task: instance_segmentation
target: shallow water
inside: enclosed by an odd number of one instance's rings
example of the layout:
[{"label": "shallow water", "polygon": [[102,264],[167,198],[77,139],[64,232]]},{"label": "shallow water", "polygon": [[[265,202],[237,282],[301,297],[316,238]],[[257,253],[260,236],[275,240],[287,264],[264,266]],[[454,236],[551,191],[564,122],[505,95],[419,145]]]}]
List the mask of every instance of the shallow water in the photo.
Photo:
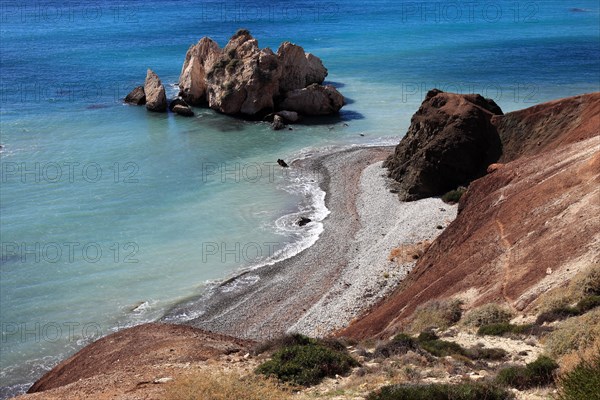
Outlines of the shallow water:
[{"label": "shallow water", "polygon": [[[599,9],[596,1],[583,0],[568,4],[562,1],[426,2],[385,1],[303,2],[275,1],[268,5],[255,1],[218,2],[156,1],[122,3],[108,0],[85,2],[1,2],[1,161],[0,220],[2,251],[0,270],[0,320],[2,325],[0,387],[31,382],[52,365],[93,339],[122,327],[159,318],[168,307],[203,290],[209,282],[226,277],[237,270],[291,254],[316,239],[320,226],[297,228],[292,224],[297,215],[326,216],[313,177],[290,176],[274,166],[277,158],[294,159],[328,148],[377,143],[396,143],[409,125],[411,116],[430,87],[465,93],[474,91],[495,99],[506,112],[546,100],[600,90]],[[239,27],[249,28],[261,45],[275,48],[284,40],[294,41],[322,58],[329,71],[329,78],[349,100],[339,119],[318,125],[295,126],[293,131],[272,132],[266,124],[237,120],[200,109],[192,119],[146,113],[145,109],[122,105],[121,98],[144,79],[147,66],[157,71],[172,96],[187,48],[205,34],[223,44]]]}]

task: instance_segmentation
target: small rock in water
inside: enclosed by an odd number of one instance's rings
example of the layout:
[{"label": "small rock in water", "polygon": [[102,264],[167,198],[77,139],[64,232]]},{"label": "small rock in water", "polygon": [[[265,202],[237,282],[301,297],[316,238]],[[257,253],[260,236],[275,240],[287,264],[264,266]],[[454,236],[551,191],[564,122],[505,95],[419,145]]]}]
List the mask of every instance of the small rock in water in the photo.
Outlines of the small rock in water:
[{"label": "small rock in water", "polygon": [[297,222],[298,225],[300,226],[304,226],[313,221],[309,218],[305,217],[301,217]]},{"label": "small rock in water", "polygon": [[281,130],[285,128],[286,126],[282,117],[278,115],[275,115],[272,123],[271,128],[274,130]]},{"label": "small rock in water", "polygon": [[281,159],[278,159],[277,162],[280,166],[286,168],[290,166],[283,160]]}]

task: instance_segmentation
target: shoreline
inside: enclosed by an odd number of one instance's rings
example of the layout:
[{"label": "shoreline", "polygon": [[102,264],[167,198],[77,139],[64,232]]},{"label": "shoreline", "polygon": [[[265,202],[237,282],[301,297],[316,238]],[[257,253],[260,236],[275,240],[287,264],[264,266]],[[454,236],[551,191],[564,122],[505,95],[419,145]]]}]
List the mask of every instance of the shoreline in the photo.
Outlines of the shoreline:
[{"label": "shoreline", "polygon": [[[388,259],[391,249],[400,245],[412,244],[433,238],[443,231],[437,228],[440,224],[447,225],[455,216],[455,209],[438,199],[427,199],[419,202],[401,203],[389,189],[393,184],[379,164],[393,151],[394,146],[374,146],[370,147],[352,147],[294,161],[291,166],[321,177],[317,185],[325,192],[325,205],[330,212],[322,221],[323,231],[314,244],[294,255],[274,263],[242,271],[212,287],[193,299],[185,301],[167,311],[159,322],[176,323],[245,339],[260,339],[276,337],[292,331],[317,336],[323,336],[343,327],[394,288],[414,266],[415,260],[401,263]],[[410,220],[430,221],[425,230],[410,225]],[[375,269],[365,258],[373,258],[373,248],[379,252]],[[385,235],[379,233],[381,224],[386,224]],[[392,219],[388,213],[396,212],[402,214]],[[448,210],[436,214],[434,210],[441,208]],[[369,203],[376,207],[365,212]],[[188,315],[188,320],[180,320],[181,315]],[[382,279],[372,279],[374,272]]]}]

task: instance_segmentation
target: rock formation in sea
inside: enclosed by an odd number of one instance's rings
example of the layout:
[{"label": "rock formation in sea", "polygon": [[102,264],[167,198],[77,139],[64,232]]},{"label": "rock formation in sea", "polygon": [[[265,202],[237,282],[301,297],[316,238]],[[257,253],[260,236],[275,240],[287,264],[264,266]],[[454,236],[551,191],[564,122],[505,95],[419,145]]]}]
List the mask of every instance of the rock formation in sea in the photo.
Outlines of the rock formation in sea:
[{"label": "rock formation in sea", "polygon": [[502,115],[502,111],[494,101],[475,94],[465,95],[447,93],[434,89],[429,91],[418,111],[413,115],[409,129],[396,148],[394,154],[389,157],[383,165],[389,169],[389,175],[399,182],[399,196],[401,200],[409,201],[443,194],[484,174],[488,165],[497,160],[501,152],[500,140],[495,126],[491,122],[493,115]]},{"label": "rock formation in sea", "polygon": [[146,103],[146,96],[144,90],[144,86],[139,86],[135,88],[125,97],[125,102],[129,104],[138,105],[145,105]]},{"label": "rock formation in sea", "polygon": [[305,52],[303,48],[289,42],[284,42],[275,54],[270,48],[260,49],[257,40],[246,30],[239,30],[222,49],[210,38],[204,37],[195,45],[191,46],[186,55],[179,81],[180,95],[189,105],[206,106],[225,114],[252,117],[261,117],[274,111],[286,110],[297,112],[304,115],[323,115],[337,113],[344,104],[343,96],[332,86],[322,84],[327,74],[327,70],[319,58],[309,53]]},{"label": "rock formation in sea", "polygon": [[[563,284],[584,268],[600,263],[599,241],[600,219],[592,217],[600,214],[600,140],[597,130],[600,125],[600,92],[549,102],[522,110],[492,117],[491,122],[500,138],[503,151],[499,159],[490,169],[490,173],[472,182],[460,200],[458,216],[431,245],[405,280],[392,295],[339,334],[355,338],[388,337],[403,326],[418,306],[429,301],[438,301],[468,293],[470,308],[491,302],[505,305],[518,312],[526,312],[540,294]],[[420,143],[421,148],[426,148],[428,143]],[[423,154],[418,148],[412,152]]]},{"label": "rock formation in sea", "polygon": [[167,101],[165,89],[159,77],[150,69],[148,69],[147,74],[145,81],[144,88],[144,92],[146,96],[146,107],[149,111],[160,112],[165,112],[167,109]]}]

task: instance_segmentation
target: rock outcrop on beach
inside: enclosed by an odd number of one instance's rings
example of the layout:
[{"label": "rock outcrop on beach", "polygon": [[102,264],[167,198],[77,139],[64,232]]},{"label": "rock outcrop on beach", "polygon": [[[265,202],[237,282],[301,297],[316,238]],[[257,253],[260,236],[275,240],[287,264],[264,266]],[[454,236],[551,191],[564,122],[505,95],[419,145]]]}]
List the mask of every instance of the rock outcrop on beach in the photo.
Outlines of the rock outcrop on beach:
[{"label": "rock outcrop on beach", "polygon": [[492,116],[503,114],[494,101],[475,94],[465,95],[446,93],[435,89],[428,92],[421,106],[412,118],[410,127],[393,154],[384,162],[384,167],[389,168],[389,175],[399,182],[399,196],[401,200],[408,201],[439,195],[466,184],[484,174],[488,165],[497,160],[501,152],[500,140],[496,128],[491,122]]},{"label": "rock outcrop on beach", "polygon": [[252,117],[261,117],[275,110],[285,110],[296,111],[305,115],[317,115],[332,114],[338,112],[344,104],[343,97],[333,86],[321,86],[328,72],[319,58],[309,53],[305,53],[301,47],[285,41],[275,54],[270,48],[260,49],[257,40],[246,30],[239,30],[222,50],[211,38],[203,38],[188,50],[179,80],[180,96],[191,105],[206,106],[225,114]]},{"label": "rock outcrop on beach", "polygon": [[[236,354],[245,355],[254,343],[249,341],[203,331],[189,326],[152,323],[136,326],[105,337],[84,348],[52,369],[41,378],[29,389],[28,393],[42,393],[40,399],[51,399],[125,398],[125,394],[140,390],[147,396],[153,387],[159,390],[158,384],[186,371],[176,366],[218,359],[222,356]],[[147,398],[164,398],[164,395],[155,394]]]},{"label": "rock outcrop on beach", "polygon": [[469,294],[467,308],[491,302],[506,305],[516,311],[525,310],[542,293],[567,281],[583,268],[600,264],[600,220],[596,216],[600,214],[600,92],[541,104],[524,110],[493,117],[492,121],[502,140],[504,152],[490,174],[472,182],[459,204],[459,215],[421,257],[415,268],[393,294],[339,335],[360,338],[379,336],[386,337],[397,331],[419,305],[431,300],[437,300]]},{"label": "rock outcrop on beach", "polygon": [[149,111],[158,112],[165,112],[167,109],[167,101],[165,89],[159,77],[150,69],[148,69],[147,74],[145,81],[144,87],[144,91],[146,98],[146,107]]}]

